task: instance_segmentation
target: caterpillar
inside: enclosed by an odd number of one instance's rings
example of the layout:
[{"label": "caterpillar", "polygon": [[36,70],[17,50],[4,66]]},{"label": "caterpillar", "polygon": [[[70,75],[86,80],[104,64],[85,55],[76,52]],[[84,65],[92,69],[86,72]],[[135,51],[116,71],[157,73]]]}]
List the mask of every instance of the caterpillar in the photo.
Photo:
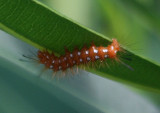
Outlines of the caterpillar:
[{"label": "caterpillar", "polygon": [[[72,51],[74,52],[69,52],[66,48],[65,50],[65,54],[58,57],[53,54],[55,53],[51,52],[51,53],[45,50],[41,51],[42,50],[38,50],[37,55],[36,55],[38,59],[37,59],[40,64],[44,64],[46,69],[51,69],[55,72],[60,71],[60,70],[64,72],[69,68],[71,68],[76,65],[77,66],[81,65],[81,64],[85,65],[90,62],[94,63],[95,61],[100,60],[102,63],[106,58],[115,59],[119,61],[124,65],[130,69],[133,70],[132,68],[123,62],[117,59],[117,53],[122,50],[120,47],[120,45],[116,39],[112,39],[112,43],[109,45],[105,47],[102,46],[96,47],[94,43],[93,42],[89,48],[88,49],[85,45],[81,50],[79,50],[76,48]],[[29,58],[30,57],[24,56],[25,57]]]},{"label": "caterpillar", "polygon": [[63,55],[59,57],[55,56],[52,52],[51,54],[47,51],[41,51],[39,50],[37,54],[39,62],[45,65],[45,67],[49,68],[56,72],[57,71],[61,70],[64,71],[69,68],[71,68],[75,65],[86,64],[89,62],[95,62],[96,60],[100,60],[102,61],[107,58],[116,58],[116,55],[120,48],[118,41],[116,39],[112,39],[112,43],[106,47],[101,47],[103,46],[97,47],[94,44],[94,43],[87,49],[88,48],[84,46],[81,50],[79,50],[76,48],[72,51],[74,52],[69,52],[66,48],[65,51],[65,55]]}]

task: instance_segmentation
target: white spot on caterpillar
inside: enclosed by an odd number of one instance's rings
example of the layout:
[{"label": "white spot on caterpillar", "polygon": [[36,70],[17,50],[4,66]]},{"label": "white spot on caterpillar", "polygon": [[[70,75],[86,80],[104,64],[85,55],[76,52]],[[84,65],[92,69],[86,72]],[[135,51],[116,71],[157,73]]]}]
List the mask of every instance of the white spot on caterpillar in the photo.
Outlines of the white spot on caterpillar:
[{"label": "white spot on caterpillar", "polygon": [[112,51],[114,48],[114,46],[111,46]]},{"label": "white spot on caterpillar", "polygon": [[94,53],[98,53],[98,50],[97,49],[93,49]]},{"label": "white spot on caterpillar", "polygon": [[104,54],[106,52],[108,52],[108,49],[103,49]]},{"label": "white spot on caterpillar", "polygon": [[106,58],[109,56],[107,55],[103,56]]},{"label": "white spot on caterpillar", "polygon": [[48,54],[47,56],[46,56],[48,60],[49,58]]},{"label": "white spot on caterpillar", "polygon": [[80,62],[82,62],[82,59],[80,59]]},{"label": "white spot on caterpillar", "polygon": [[61,63],[61,60],[59,60],[59,63]]},{"label": "white spot on caterpillar", "polygon": [[59,70],[63,67],[59,66]]},{"label": "white spot on caterpillar", "polygon": [[116,53],[117,53],[117,50],[113,51]]},{"label": "white spot on caterpillar", "polygon": [[64,60],[67,60],[66,56],[65,58],[64,56]]},{"label": "white spot on caterpillar", "polygon": [[90,57],[87,57],[87,60],[90,61]]},{"label": "white spot on caterpillar", "polygon": [[95,56],[95,59],[99,59],[99,56]]},{"label": "white spot on caterpillar", "polygon": [[79,57],[81,53],[82,52],[78,52]]},{"label": "white spot on caterpillar", "polygon": [[89,51],[85,51],[86,54],[89,54]]},{"label": "white spot on caterpillar", "polygon": [[72,53],[71,55],[70,53],[70,57],[73,57]]},{"label": "white spot on caterpillar", "polygon": [[54,66],[50,65],[50,69],[53,69],[53,67]]},{"label": "white spot on caterpillar", "polygon": [[54,65],[54,60],[52,62]]}]

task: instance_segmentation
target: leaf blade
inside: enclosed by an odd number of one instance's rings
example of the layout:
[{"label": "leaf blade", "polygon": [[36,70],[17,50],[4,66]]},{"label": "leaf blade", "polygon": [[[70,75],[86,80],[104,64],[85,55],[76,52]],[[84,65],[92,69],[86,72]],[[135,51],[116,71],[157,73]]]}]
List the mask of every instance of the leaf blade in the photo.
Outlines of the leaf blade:
[{"label": "leaf blade", "polygon": [[[47,8],[42,6],[39,2],[35,1],[28,0],[24,2],[17,0],[8,0],[8,3],[4,0],[0,0],[0,27],[4,30],[13,35],[39,48],[46,48],[52,50],[57,53],[62,54],[64,53],[64,48],[65,46],[71,50],[73,50],[76,45],[80,48],[85,44],[89,45],[93,40],[97,46],[104,45],[109,42],[108,38],[95,32],[84,27],[61,16]],[[116,80],[122,80],[143,86],[153,89],[160,90],[160,79],[159,75],[160,71],[160,67],[154,63],[140,57],[133,53],[132,54],[133,62],[127,62],[127,64],[132,66],[135,71],[133,72],[119,65],[110,65],[111,70],[107,69],[107,66],[94,70],[92,69],[87,69],[90,71],[98,74],[104,77],[108,77],[108,74],[112,76],[111,78],[116,78]]]}]

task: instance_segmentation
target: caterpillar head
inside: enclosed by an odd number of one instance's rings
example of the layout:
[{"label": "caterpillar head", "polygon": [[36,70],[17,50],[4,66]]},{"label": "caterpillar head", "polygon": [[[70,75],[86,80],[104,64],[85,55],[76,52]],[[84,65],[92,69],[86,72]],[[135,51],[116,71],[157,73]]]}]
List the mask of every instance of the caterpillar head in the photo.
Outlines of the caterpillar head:
[{"label": "caterpillar head", "polygon": [[106,48],[108,48],[108,54],[110,58],[115,58],[117,53],[120,49],[120,46],[117,40],[116,39],[112,39],[112,41],[111,45],[110,45]]},{"label": "caterpillar head", "polygon": [[116,39],[112,39],[112,44],[111,44],[114,48],[115,50],[119,51],[120,50],[120,46],[117,40]]}]

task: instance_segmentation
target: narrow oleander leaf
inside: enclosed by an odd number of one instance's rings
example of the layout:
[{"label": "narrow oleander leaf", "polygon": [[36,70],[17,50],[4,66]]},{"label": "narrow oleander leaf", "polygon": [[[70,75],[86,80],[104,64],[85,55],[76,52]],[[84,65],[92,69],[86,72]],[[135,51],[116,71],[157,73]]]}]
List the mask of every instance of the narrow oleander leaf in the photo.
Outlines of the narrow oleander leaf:
[{"label": "narrow oleander leaf", "polygon": [[[71,52],[75,47],[81,48],[85,43],[88,47],[92,41],[98,46],[102,45],[107,46],[110,41],[109,38],[106,37],[80,25],[50,9],[36,1],[30,0],[21,1],[23,0],[0,0],[0,28],[18,38],[25,41],[39,49],[46,49],[51,50],[59,54],[64,54],[64,47],[68,48]],[[134,85],[158,91],[160,90],[160,66],[157,64],[149,60],[135,54],[130,51],[127,52],[131,55],[132,61],[123,61],[124,63],[119,63],[113,64],[112,61],[109,61],[109,69],[107,65],[102,66],[99,68],[87,68],[87,70],[101,76],[127,83],[134,84]],[[127,65],[121,65],[125,64]]]}]

